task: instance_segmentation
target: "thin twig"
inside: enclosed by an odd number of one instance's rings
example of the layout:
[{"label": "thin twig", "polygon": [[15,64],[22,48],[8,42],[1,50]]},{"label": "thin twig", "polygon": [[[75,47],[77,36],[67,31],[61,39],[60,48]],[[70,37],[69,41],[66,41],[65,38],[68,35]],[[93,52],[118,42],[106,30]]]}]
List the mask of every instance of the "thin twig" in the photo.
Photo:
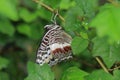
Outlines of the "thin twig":
[{"label": "thin twig", "polygon": [[[42,2],[38,0],[32,0],[37,3],[51,12],[55,14],[58,13],[56,11],[47,5]],[[59,13],[58,16],[64,23],[65,21],[65,20]]]},{"label": "thin twig", "polygon": [[116,0],[106,0],[116,6],[120,7],[120,5],[116,2],[114,1]]},{"label": "thin twig", "polygon": [[109,69],[109,71],[111,71],[115,70],[120,69],[120,66],[116,67],[112,69]]},{"label": "thin twig", "polygon": [[108,70],[99,58],[100,57],[95,57],[95,58],[100,65],[103,69],[105,72],[109,73],[109,71]]}]

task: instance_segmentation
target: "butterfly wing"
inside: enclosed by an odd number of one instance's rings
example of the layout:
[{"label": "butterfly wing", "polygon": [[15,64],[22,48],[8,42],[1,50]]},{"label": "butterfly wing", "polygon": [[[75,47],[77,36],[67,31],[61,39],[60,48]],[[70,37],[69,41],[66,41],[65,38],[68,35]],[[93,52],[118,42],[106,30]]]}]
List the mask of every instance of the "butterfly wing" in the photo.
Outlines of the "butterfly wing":
[{"label": "butterfly wing", "polygon": [[63,60],[68,59],[72,57],[71,54],[72,54],[71,45],[70,46],[71,42],[72,39],[71,36],[70,37],[67,33],[62,30],[58,30],[58,32],[57,30],[55,34],[54,32],[54,35],[50,37],[50,40],[52,41],[49,41],[50,51],[52,55],[52,58],[49,63],[51,65],[55,65],[57,63],[62,61]]},{"label": "butterfly wing", "polygon": [[52,59],[52,55],[50,53],[49,40],[49,30],[44,36],[41,43],[40,47],[38,49],[37,54],[36,63],[40,64],[41,65],[45,64],[43,63],[47,63],[51,60],[49,59]]},{"label": "butterfly wing", "polygon": [[61,30],[60,26],[56,26],[58,27],[56,29],[52,29],[48,31],[45,35],[42,40],[42,42],[38,50],[37,55],[36,62],[41,65],[45,63],[47,63],[51,66],[54,65],[59,62],[63,60],[68,59],[72,57],[71,55],[72,53],[70,43],[71,45],[71,42],[72,38],[65,32],[62,30]]}]

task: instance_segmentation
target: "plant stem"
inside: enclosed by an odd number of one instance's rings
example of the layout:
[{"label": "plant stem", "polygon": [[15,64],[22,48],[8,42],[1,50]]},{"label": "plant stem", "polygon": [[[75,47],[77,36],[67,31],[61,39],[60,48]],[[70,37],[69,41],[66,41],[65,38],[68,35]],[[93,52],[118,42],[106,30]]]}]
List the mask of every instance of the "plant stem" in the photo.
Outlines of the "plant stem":
[{"label": "plant stem", "polygon": [[120,69],[120,66],[116,67],[112,69],[109,69],[109,71],[117,70]]},{"label": "plant stem", "polygon": [[114,0],[106,0],[111,3],[115,6],[120,7],[119,3],[118,3]]},{"label": "plant stem", "polygon": [[100,57],[95,57],[95,58],[100,65],[103,69],[105,72],[109,73],[109,71],[108,70],[99,58]]},{"label": "plant stem", "polygon": [[[47,5],[38,0],[32,0],[35,2],[39,4],[43,7],[50,11],[51,12],[55,14],[58,12],[54,11],[54,9],[53,9]],[[65,20],[59,13],[58,16],[64,23],[65,21]]]}]

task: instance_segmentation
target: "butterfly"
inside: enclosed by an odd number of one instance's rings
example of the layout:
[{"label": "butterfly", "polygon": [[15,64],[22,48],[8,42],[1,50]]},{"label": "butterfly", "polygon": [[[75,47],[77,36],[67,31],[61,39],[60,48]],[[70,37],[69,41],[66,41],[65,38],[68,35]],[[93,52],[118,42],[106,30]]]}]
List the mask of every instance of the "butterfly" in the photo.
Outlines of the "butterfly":
[{"label": "butterfly", "polygon": [[42,39],[42,40],[37,52],[36,63],[41,64],[39,65],[44,65],[42,64],[47,63],[51,66],[52,66],[58,63],[59,62],[60,62],[67,59],[72,58],[72,54],[71,45],[72,37],[63,30],[62,27],[56,24],[49,24],[51,25],[47,25],[44,27],[47,31],[43,38]]}]

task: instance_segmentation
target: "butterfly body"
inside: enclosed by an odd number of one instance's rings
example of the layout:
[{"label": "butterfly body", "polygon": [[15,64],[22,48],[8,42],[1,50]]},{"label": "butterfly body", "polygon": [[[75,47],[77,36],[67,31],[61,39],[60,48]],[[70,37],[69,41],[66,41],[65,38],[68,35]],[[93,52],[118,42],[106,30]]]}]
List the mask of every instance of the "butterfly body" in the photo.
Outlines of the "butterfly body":
[{"label": "butterfly body", "polygon": [[57,63],[62,61],[63,60],[68,59],[72,57],[71,55],[72,53],[70,43],[71,45],[71,40],[72,40],[71,36],[70,36],[63,30],[62,29],[59,25],[53,24],[49,25],[47,25],[44,27],[48,30],[47,32],[44,36],[42,40],[42,42],[39,48],[37,53],[37,57],[36,62],[41,65],[45,63],[47,63],[51,66],[57,64]]}]

